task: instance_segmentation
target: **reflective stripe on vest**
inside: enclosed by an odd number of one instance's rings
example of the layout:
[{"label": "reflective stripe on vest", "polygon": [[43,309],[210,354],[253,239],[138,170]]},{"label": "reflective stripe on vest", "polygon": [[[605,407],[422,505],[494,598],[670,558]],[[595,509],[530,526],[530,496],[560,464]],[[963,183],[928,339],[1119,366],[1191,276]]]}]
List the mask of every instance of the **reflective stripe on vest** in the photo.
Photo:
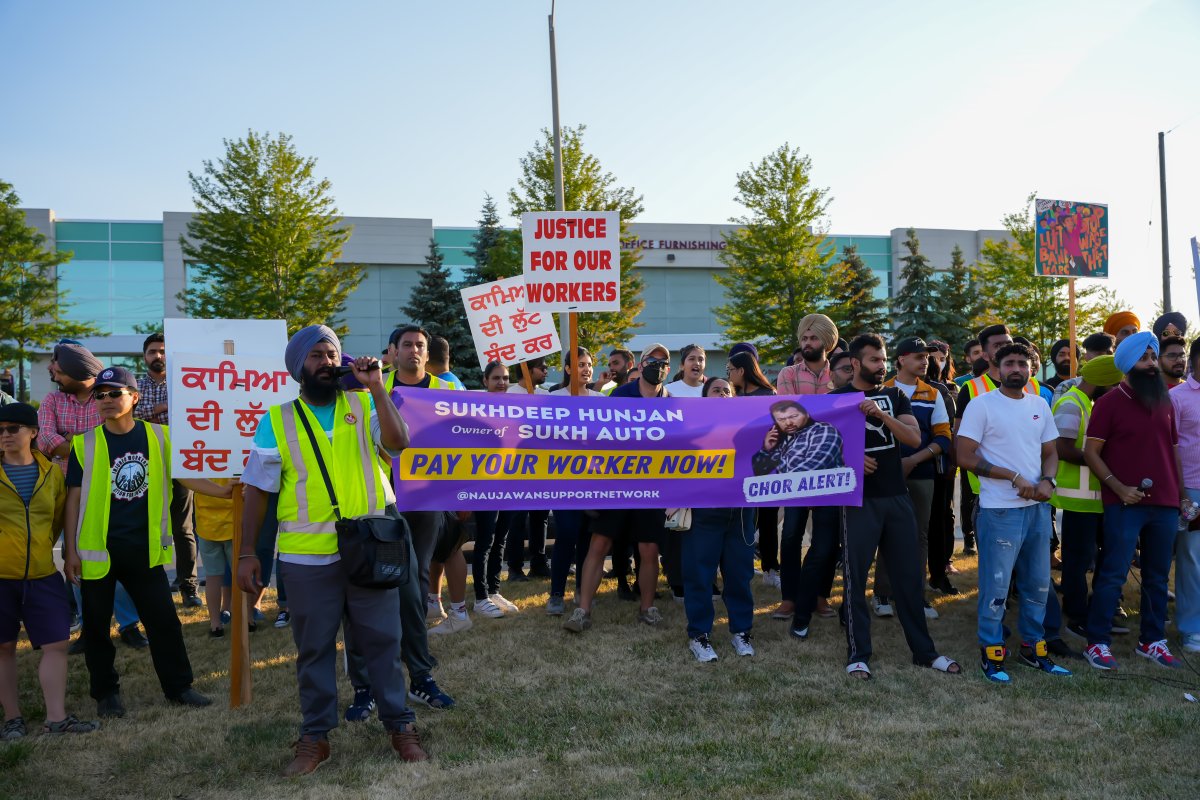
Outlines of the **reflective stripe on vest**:
[{"label": "reflective stripe on vest", "polygon": [[[338,516],[351,517],[380,512],[392,501],[380,471],[370,426],[370,409],[365,395],[360,393],[339,393],[335,410],[332,443],[307,406],[299,413],[294,403],[272,407],[270,417],[280,448],[282,479],[278,512],[279,526],[278,547],[280,553],[303,555],[331,555],[337,553],[336,521]],[[309,437],[297,419],[297,413],[307,414],[339,501],[338,513],[334,509]]]},{"label": "reflective stripe on vest", "polygon": [[[82,434],[79,442],[72,445],[81,466],[83,475],[80,496],[80,509],[75,534],[76,548],[82,562],[82,579],[92,580],[103,578],[110,570],[110,558],[106,546],[111,510],[111,464],[103,430],[99,427]],[[147,518],[149,567],[170,563],[174,539],[170,521],[171,493],[170,462],[170,442],[165,427],[143,421],[138,421],[147,431]],[[156,526],[159,533],[154,535]]]},{"label": "reflective stripe on vest", "polygon": [[[994,390],[997,386],[985,372],[982,376],[973,379],[967,383],[969,396],[972,401],[980,395]],[[1031,395],[1040,396],[1040,385],[1036,380],[1031,378],[1024,388],[1024,392]],[[973,472],[967,471],[967,475],[970,486],[977,496],[980,492],[980,478]]]},{"label": "reflective stripe on vest", "polygon": [[[1050,501],[1054,507],[1084,513],[1103,513],[1103,507],[1099,482],[1087,466],[1060,460],[1056,481],[1058,485]],[[1061,404],[1069,402],[1077,405],[1081,412],[1080,426],[1074,445],[1081,450],[1085,447],[1086,430],[1090,416],[1092,405],[1091,399],[1076,387],[1072,387],[1054,405],[1056,411]]]},{"label": "reflective stripe on vest", "polygon": [[[429,387],[407,387],[410,388],[423,388],[453,390],[459,389],[453,382],[445,381],[433,375],[428,375],[430,382]],[[385,390],[390,393],[396,386],[397,372],[393,370],[392,372],[388,373],[385,383]]]}]

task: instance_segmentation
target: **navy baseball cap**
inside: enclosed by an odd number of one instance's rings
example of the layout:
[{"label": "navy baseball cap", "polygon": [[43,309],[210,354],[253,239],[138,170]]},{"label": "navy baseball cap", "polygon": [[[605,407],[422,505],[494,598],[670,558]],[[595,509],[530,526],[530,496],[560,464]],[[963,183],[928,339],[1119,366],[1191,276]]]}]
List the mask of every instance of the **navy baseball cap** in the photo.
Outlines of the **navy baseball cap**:
[{"label": "navy baseball cap", "polygon": [[137,379],[131,371],[123,367],[115,366],[117,367],[106,367],[96,376],[95,387],[106,386],[116,386],[128,388],[136,390],[138,387]]}]

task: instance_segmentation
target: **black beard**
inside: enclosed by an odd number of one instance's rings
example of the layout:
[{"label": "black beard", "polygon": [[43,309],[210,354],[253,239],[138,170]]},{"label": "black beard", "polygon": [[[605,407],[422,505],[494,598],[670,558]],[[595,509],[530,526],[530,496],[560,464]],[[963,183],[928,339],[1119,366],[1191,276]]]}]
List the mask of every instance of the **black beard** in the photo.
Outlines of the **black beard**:
[{"label": "black beard", "polygon": [[886,371],[882,370],[875,372],[868,370],[865,366],[860,368],[859,375],[860,380],[874,386],[878,386],[882,384],[883,380],[886,375]]},{"label": "black beard", "polygon": [[165,362],[160,360],[156,360],[149,363],[148,367],[150,371],[157,374],[165,372]]},{"label": "black beard", "polygon": [[301,388],[306,398],[316,405],[327,405],[335,402],[338,394],[341,390],[341,384],[336,380],[325,380],[325,376],[332,376],[332,369],[323,369],[314,374],[302,370],[301,381]]},{"label": "black beard", "polygon": [[1056,372],[1059,377],[1065,377],[1069,375],[1070,369],[1070,361],[1066,362],[1056,363]]},{"label": "black beard", "polygon": [[810,348],[801,348],[801,357],[807,362],[816,362],[824,358],[825,354],[824,349]]},{"label": "black beard", "polygon": [[1148,409],[1152,410],[1168,402],[1168,390],[1157,368],[1148,370],[1135,369],[1128,373],[1127,378],[1129,384],[1139,402]]},{"label": "black beard", "polygon": [[1029,381],[1018,373],[1012,373],[1002,379],[1002,383],[1005,388],[1014,389],[1023,389],[1028,382]]},{"label": "black beard", "polygon": [[613,374],[613,381],[618,385],[622,385],[627,382],[629,371],[625,370],[626,371],[618,371]]}]

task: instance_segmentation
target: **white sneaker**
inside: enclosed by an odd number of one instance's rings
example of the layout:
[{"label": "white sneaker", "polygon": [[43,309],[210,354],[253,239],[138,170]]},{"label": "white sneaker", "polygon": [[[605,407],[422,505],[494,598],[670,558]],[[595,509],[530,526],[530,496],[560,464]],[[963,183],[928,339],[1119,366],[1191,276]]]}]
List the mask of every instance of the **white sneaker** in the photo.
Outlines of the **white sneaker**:
[{"label": "white sneaker", "polygon": [[491,618],[501,618],[505,616],[505,611],[489,597],[483,600],[476,600],[473,606],[473,610],[480,615]]},{"label": "white sneaker", "polygon": [[500,593],[490,594],[488,599],[506,613],[517,613],[521,610],[517,605],[505,598]]},{"label": "white sneaker", "polygon": [[763,581],[764,585],[776,588],[781,588],[781,581],[779,573],[777,570],[767,570],[763,576]]},{"label": "white sneaker", "polygon": [[1194,653],[1200,653],[1200,634],[1185,634],[1182,638],[1182,647],[1185,652]]},{"label": "white sneaker", "polygon": [[718,660],[718,656],[711,644],[710,638],[707,634],[703,634],[695,638],[689,639],[689,649],[698,661],[703,663]]},{"label": "white sneaker", "polygon": [[752,634],[748,631],[735,634],[732,638],[732,644],[737,655],[742,657],[755,656],[755,650],[752,644]]},{"label": "white sneaker", "polygon": [[427,630],[429,635],[448,635],[467,630],[473,626],[473,622],[465,612],[460,615],[457,611],[448,615],[441,623],[431,627]]},{"label": "white sneaker", "polygon": [[933,620],[938,619],[940,615],[938,612],[930,603],[926,602],[924,605],[924,612],[926,619]]},{"label": "white sneaker", "polygon": [[887,598],[873,597],[874,611],[877,617],[886,618],[894,617],[894,610]]}]

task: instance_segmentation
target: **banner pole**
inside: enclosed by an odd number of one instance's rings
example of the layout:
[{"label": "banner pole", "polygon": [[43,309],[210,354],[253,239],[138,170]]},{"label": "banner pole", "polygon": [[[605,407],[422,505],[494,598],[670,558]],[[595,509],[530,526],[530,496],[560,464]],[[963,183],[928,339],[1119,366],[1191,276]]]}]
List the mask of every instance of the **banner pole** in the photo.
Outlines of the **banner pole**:
[{"label": "banner pole", "polygon": [[520,362],[520,368],[522,375],[522,384],[528,394],[534,394],[534,388],[530,371],[527,362]]},{"label": "banner pole", "polygon": [[1077,361],[1076,296],[1075,278],[1071,276],[1068,280],[1068,300],[1070,367],[1070,378],[1076,377],[1078,365]]},{"label": "banner pole", "polygon": [[[573,366],[577,359],[578,339],[578,314],[575,312],[569,312],[569,340],[567,352],[570,354],[570,359]],[[571,396],[577,396],[581,394],[583,388],[578,383],[576,370],[570,369],[567,377],[569,382]]]},{"label": "banner pole", "polygon": [[[247,596],[241,591],[236,579],[237,571],[236,560],[240,560],[244,504],[241,486],[235,486],[233,494],[233,551],[235,558],[231,591],[231,620],[232,636],[230,656],[230,709],[250,704],[252,697],[247,610]],[[233,340],[224,340],[225,355],[235,355]],[[214,576],[209,575],[206,580],[214,580]],[[221,576],[215,576],[215,580],[221,580]]]}]

